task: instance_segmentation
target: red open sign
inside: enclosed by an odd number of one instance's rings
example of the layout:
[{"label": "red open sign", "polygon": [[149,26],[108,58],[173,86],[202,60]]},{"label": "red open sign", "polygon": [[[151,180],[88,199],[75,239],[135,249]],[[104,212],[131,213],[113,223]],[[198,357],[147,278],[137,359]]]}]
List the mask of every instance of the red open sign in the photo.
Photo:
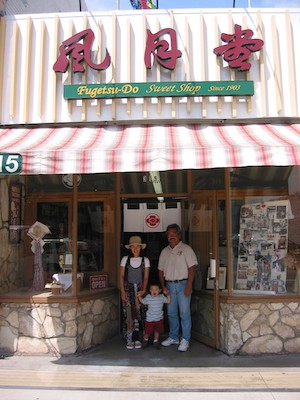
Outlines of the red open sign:
[{"label": "red open sign", "polygon": [[92,275],[94,276],[90,276],[90,290],[100,289],[107,288],[108,278],[108,276],[106,275]]}]

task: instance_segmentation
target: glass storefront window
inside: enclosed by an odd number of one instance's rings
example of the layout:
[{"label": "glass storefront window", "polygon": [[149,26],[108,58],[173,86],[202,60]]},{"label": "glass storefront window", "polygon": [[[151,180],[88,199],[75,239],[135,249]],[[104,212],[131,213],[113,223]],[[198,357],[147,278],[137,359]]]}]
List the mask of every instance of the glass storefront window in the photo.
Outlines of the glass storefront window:
[{"label": "glass storefront window", "polygon": [[[65,192],[69,193],[72,189],[73,185],[73,174],[65,174],[63,175],[34,175],[28,177],[27,191],[30,193],[38,193]],[[115,174],[104,173],[102,174],[77,174],[78,188],[78,192],[108,192],[114,190],[115,180]]]},{"label": "glass storefront window", "polygon": [[0,191],[1,195],[0,210],[0,272],[0,294],[14,291],[17,288],[24,286],[24,251],[23,247],[24,225],[24,177],[20,176],[9,176],[2,175],[0,178]]},{"label": "glass storefront window", "polygon": [[209,169],[197,170],[193,171],[193,190],[215,190],[224,189],[225,185],[224,174],[224,168],[218,168],[214,169]]},{"label": "glass storefront window", "polygon": [[65,262],[63,255],[68,251],[69,235],[68,203],[64,202],[41,202],[37,204],[37,220],[50,228],[50,234],[47,234],[43,239],[45,243],[42,255],[42,262],[44,270],[47,274],[52,275],[55,273],[62,272]]},{"label": "glass storefront window", "polygon": [[[70,203],[46,201],[37,203],[37,220],[49,227],[51,233],[45,236],[44,241],[44,251],[42,255],[42,263],[47,281],[59,282],[63,283],[66,294],[71,294],[72,276],[75,265],[74,260],[74,244],[72,239],[71,224],[69,224],[70,207]],[[102,274],[104,267],[104,246],[105,228],[104,223],[105,219],[104,202],[100,201],[83,201],[78,203],[78,229],[77,252],[77,277],[81,279],[81,287],[84,289],[89,289],[89,278],[93,275]]]},{"label": "glass storefront window", "polygon": [[78,272],[95,272],[103,270],[104,239],[104,203],[99,201],[95,202],[80,202],[78,205]]},{"label": "glass storefront window", "polygon": [[187,190],[187,172],[184,170],[180,170],[176,171],[154,171],[148,172],[126,173],[122,173],[121,186],[121,193],[139,193],[143,194],[176,193],[185,193]]},{"label": "glass storefront window", "polygon": [[[5,260],[2,277],[4,284],[0,286],[0,293],[11,293],[15,296],[26,293],[29,297],[33,294],[42,296],[51,289],[53,294],[72,296],[82,290],[100,289],[116,285],[116,256],[114,236],[115,232],[115,220],[114,205],[115,201],[114,186],[115,174],[95,174],[93,175],[76,175],[78,179],[78,189],[77,194],[73,192],[73,175],[47,175],[5,178],[0,181],[1,191],[7,199],[4,209],[7,214],[11,213],[7,229],[2,231],[2,244],[7,242],[8,246],[2,246],[1,255]],[[57,281],[61,283],[63,287],[56,288]],[[40,229],[38,237],[35,233],[36,229]],[[74,224],[78,226],[74,232]],[[77,212],[74,216],[74,206]]]},{"label": "glass storefront window", "polygon": [[78,192],[110,192],[114,191],[115,183],[115,174],[111,173],[102,173],[100,174],[88,174],[80,175],[80,183],[78,186]]},{"label": "glass storefront window", "polygon": [[[233,294],[288,295],[300,295],[300,232],[298,228],[300,215],[300,176],[299,167],[246,167],[230,169],[230,202],[226,204],[225,169],[202,170],[192,171],[192,197],[187,196],[187,171],[168,171],[156,173],[121,173],[121,192],[130,194],[123,205],[128,211],[145,202],[151,213],[154,206],[161,207],[163,214],[168,211],[169,206],[178,205],[175,195],[184,195],[186,209],[181,211],[181,221],[185,227],[185,238],[197,252],[201,273],[197,280],[197,288],[207,289],[207,273],[211,256],[219,260],[219,266],[225,268],[229,283],[224,290],[233,290]],[[2,250],[4,255],[9,261],[7,271],[15,265],[14,275],[7,273],[6,277],[16,276],[3,290],[32,286],[34,256],[31,247],[31,239],[27,234],[28,229],[36,220],[46,225],[52,232],[44,237],[45,244],[42,259],[46,279],[51,280],[54,274],[74,272],[72,231],[73,221],[73,175],[63,179],[61,175],[44,175],[13,178],[20,190],[18,205],[21,226],[16,218],[3,240],[10,245]],[[115,174],[78,175],[77,211],[77,246],[76,273],[85,275],[84,289],[89,287],[88,279],[93,274],[109,274],[112,286],[117,284],[116,272],[111,270],[112,265],[117,265],[115,243],[115,194],[113,190]],[[1,184],[2,193],[9,199],[13,192],[10,179],[2,179]],[[231,216],[230,246],[227,232],[226,217]],[[142,232],[137,227],[131,228],[125,232]],[[160,188],[164,199],[163,204],[158,200]],[[125,230],[125,222],[121,220],[120,229]],[[143,223],[143,218],[135,218],[134,221]],[[139,195],[136,201],[130,193]]]},{"label": "glass storefront window", "polygon": [[[262,295],[300,295],[300,232],[298,228],[300,220],[300,192],[299,167],[259,167],[254,169],[250,168],[236,168],[231,170],[231,193],[232,197],[231,204],[232,232],[232,287],[235,294]],[[237,177],[244,182],[241,189],[236,183]]]}]

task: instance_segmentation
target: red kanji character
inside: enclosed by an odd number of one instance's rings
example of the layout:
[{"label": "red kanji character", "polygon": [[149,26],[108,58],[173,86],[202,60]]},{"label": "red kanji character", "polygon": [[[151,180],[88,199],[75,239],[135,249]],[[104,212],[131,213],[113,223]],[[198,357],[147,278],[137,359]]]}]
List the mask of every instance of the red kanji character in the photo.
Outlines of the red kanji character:
[{"label": "red kanji character", "polygon": [[[174,29],[169,28],[165,28],[154,34],[153,35],[149,29],[147,29],[147,37],[146,48],[144,56],[144,61],[147,68],[150,69],[152,65],[151,60],[151,53],[158,63],[167,69],[173,70],[175,67],[177,58],[181,57],[182,53],[177,47],[176,33]],[[165,34],[169,34],[171,39],[171,48],[169,51],[169,42],[166,40],[159,40],[160,35],[161,36]]]},{"label": "red kanji character", "polygon": [[251,67],[251,63],[246,61],[249,57],[251,53],[260,50],[264,44],[263,40],[259,39],[252,39],[253,31],[249,29],[241,30],[241,26],[236,24],[234,28],[235,28],[235,34],[228,34],[222,33],[221,36],[222,41],[227,42],[227,45],[220,46],[214,49],[214,53],[219,56],[224,54],[224,60],[228,62],[230,67],[237,68],[241,71],[248,71]]},{"label": "red kanji character", "polygon": [[[94,39],[94,34],[91,29],[87,29],[83,31],[74,35],[70,38],[62,42],[62,43],[59,49],[60,54],[57,60],[53,66],[53,70],[57,72],[66,72],[69,65],[69,61],[68,56],[70,56],[74,59],[73,66],[73,72],[84,72],[85,70],[84,66],[80,64],[85,60],[90,67],[97,70],[103,70],[109,67],[111,62],[111,58],[106,48],[106,53],[104,61],[100,64],[94,64],[91,59],[91,49],[92,43]],[[78,43],[81,39],[84,43]]]}]

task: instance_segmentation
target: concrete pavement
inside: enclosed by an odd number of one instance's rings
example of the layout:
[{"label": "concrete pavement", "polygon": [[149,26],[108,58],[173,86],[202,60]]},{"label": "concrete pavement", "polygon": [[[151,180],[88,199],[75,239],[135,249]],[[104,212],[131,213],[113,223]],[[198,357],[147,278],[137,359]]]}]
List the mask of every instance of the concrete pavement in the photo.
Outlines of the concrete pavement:
[{"label": "concrete pavement", "polygon": [[115,338],[107,344],[81,354],[61,357],[4,355],[0,362],[0,392],[1,400],[46,400],[55,398],[76,400],[97,399],[128,399],[138,396],[146,400],[154,397],[166,400],[188,399],[192,400],[201,398],[208,400],[300,400],[300,354],[291,355],[237,356],[231,357],[193,341],[190,350],[185,353],[178,352],[176,346],[156,350],[151,347],[139,350],[126,350],[122,339]]}]

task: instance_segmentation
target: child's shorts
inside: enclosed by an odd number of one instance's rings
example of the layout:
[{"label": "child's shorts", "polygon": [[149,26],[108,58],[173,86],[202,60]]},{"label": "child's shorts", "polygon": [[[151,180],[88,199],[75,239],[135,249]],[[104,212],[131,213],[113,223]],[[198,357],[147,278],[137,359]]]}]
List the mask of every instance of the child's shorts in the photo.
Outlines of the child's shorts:
[{"label": "child's shorts", "polygon": [[164,331],[164,327],[163,320],[158,320],[160,321],[152,321],[150,322],[146,321],[145,326],[145,334],[148,335],[152,334],[154,332],[163,333]]}]

